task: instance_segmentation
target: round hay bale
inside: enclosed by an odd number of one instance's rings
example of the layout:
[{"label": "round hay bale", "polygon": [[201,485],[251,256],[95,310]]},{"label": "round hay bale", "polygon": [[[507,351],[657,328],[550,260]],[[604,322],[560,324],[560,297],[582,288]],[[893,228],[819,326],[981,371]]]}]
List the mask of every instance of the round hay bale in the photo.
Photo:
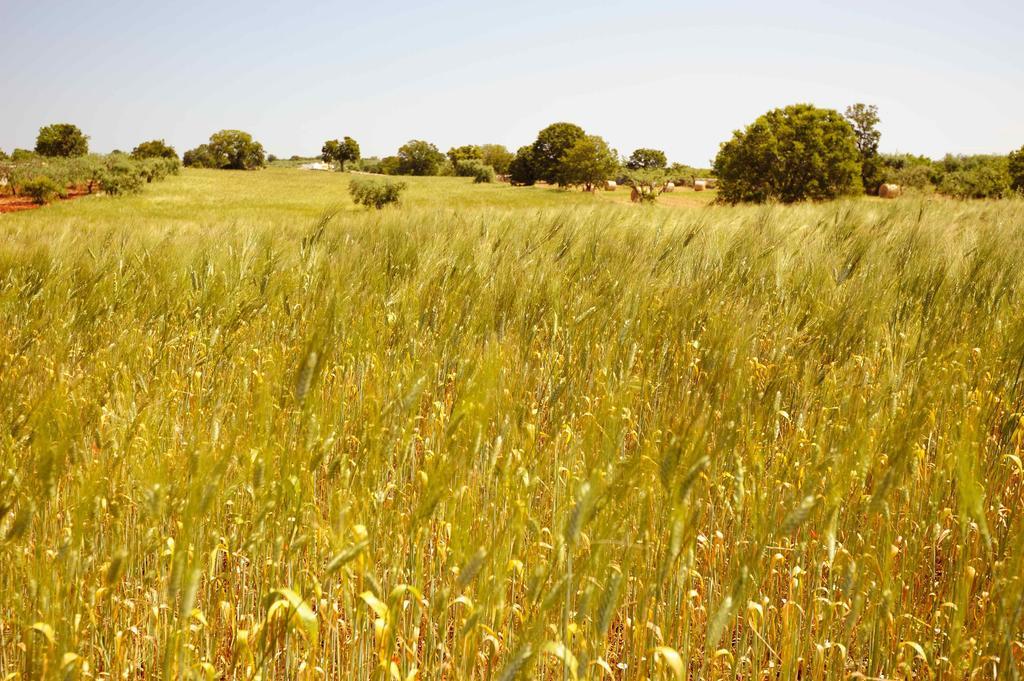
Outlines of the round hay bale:
[{"label": "round hay bale", "polygon": [[694,183],[694,191],[699,192],[705,191],[707,187],[707,182],[704,180],[696,180]]},{"label": "round hay bale", "polygon": [[897,198],[902,192],[900,185],[892,183],[884,183],[879,187],[878,194],[880,198],[891,199]]},{"label": "round hay bale", "polygon": [[605,191],[614,191],[617,189],[617,185],[616,181],[612,180],[607,180],[604,187]]}]

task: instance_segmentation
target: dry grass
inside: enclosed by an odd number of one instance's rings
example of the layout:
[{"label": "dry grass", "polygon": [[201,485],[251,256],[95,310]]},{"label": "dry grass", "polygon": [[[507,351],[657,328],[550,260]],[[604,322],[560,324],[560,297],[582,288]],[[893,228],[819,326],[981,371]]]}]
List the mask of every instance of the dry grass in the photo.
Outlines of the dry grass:
[{"label": "dry grass", "polygon": [[198,219],[190,225],[140,213],[126,226],[102,204],[88,200],[0,223],[0,665],[9,677],[334,679],[801,678],[1013,678],[1021,672],[1024,583],[1022,408],[1024,204],[861,203],[655,212],[597,205],[342,212],[319,223]]}]

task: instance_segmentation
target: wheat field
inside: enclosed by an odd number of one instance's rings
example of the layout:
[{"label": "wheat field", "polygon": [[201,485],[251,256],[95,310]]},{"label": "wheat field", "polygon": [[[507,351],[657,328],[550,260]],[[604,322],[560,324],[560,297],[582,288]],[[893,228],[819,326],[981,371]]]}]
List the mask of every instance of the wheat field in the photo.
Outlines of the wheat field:
[{"label": "wheat field", "polygon": [[[1017,679],[1024,668],[1024,463],[1024,384],[1024,202],[858,201],[788,207],[634,208],[592,197],[489,188],[498,201],[459,201],[476,189],[449,181],[433,203],[424,179],[403,208],[366,213],[324,194],[289,208],[260,188],[233,212],[182,198],[220,181],[215,172],[187,171],[147,197],[85,200],[0,219],[0,678],[395,679]],[[267,183],[273,174],[223,174],[225,183]]]}]

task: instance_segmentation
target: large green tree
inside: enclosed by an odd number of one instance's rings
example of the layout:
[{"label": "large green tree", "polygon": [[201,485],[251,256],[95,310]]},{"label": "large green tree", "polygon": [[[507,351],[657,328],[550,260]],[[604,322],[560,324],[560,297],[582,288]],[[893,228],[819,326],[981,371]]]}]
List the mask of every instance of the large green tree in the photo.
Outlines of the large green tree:
[{"label": "large green tree", "polygon": [[551,183],[562,183],[560,176],[562,168],[561,163],[566,152],[579,140],[587,135],[580,126],[565,122],[560,122],[550,125],[541,131],[532,146],[532,165],[536,179]]},{"label": "large green tree", "polygon": [[799,104],[769,111],[742,131],[736,131],[730,140],[722,144],[714,163],[714,170],[720,182],[719,198],[729,203],[777,201],[788,203],[807,199],[822,200],[862,191],[860,158],[855,131],[840,113],[834,110],[817,108],[809,104]]},{"label": "large green tree", "polygon": [[398,174],[420,176],[437,175],[441,166],[445,161],[445,156],[434,144],[420,140],[411,140],[398,149]]},{"label": "large green tree", "polygon": [[43,156],[54,157],[77,157],[86,155],[88,151],[88,138],[77,126],[65,123],[49,125],[41,128],[38,134],[35,148],[35,152]]},{"label": "large green tree", "polygon": [[589,191],[596,185],[612,177],[619,169],[618,155],[600,136],[588,135],[579,139],[566,151],[561,160],[560,183],[569,186],[582,186]]},{"label": "large green tree", "polygon": [[631,170],[647,170],[664,169],[667,165],[667,157],[664,152],[656,149],[645,148],[641,148],[634,151],[626,162],[626,167]]},{"label": "large green tree", "polygon": [[342,140],[329,140],[324,143],[321,156],[322,160],[328,163],[334,162],[339,164],[339,168],[343,170],[345,162],[352,161],[358,161],[360,158],[360,148],[356,140],[346,135]]},{"label": "large green tree", "polygon": [[861,163],[861,175],[862,183],[866,191],[872,194],[877,193],[879,187],[884,179],[878,151],[881,134],[877,127],[880,120],[877,106],[858,103],[848,107],[845,112],[845,117],[855,132],[856,138],[856,143]]}]

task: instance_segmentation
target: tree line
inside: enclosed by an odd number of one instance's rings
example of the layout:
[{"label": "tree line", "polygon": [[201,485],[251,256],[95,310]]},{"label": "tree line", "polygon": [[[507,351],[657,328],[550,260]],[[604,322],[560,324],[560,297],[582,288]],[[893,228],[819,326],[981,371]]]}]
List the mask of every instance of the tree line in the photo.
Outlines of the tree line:
[{"label": "tree line", "polygon": [[[696,177],[713,176],[718,180],[719,200],[730,203],[749,202],[823,200],[862,193],[875,194],[887,182],[913,189],[930,190],[958,198],[997,198],[1024,191],[1024,147],[1007,155],[948,156],[938,161],[922,156],[880,153],[879,113],[874,105],[854,104],[842,113],[804,103],[770,110],[723,143],[710,168],[701,169],[669,162],[663,150],[639,148],[623,158],[601,136],[587,133],[580,125],[559,121],[541,130],[534,141],[513,153],[500,144],[466,145],[450,148],[446,154],[431,142],[413,139],[402,145],[393,156],[362,158],[359,144],[352,136],[326,140],[320,158],[338,168],[387,175],[472,177],[476,182],[492,182],[498,175],[515,185],[547,184],[591,190],[611,179],[643,189],[645,198],[656,197],[655,187],[692,182]],[[238,130],[223,130],[211,135],[209,141],[183,153],[183,164],[190,167],[245,170],[259,169],[274,159],[251,134]],[[34,153],[16,149],[13,160],[31,155],[50,157],[76,157],[88,153],[88,138],[73,124],[56,124],[41,128]],[[130,156],[178,159],[175,150],[159,139],[137,145]],[[0,160],[9,158],[0,150]]]}]

